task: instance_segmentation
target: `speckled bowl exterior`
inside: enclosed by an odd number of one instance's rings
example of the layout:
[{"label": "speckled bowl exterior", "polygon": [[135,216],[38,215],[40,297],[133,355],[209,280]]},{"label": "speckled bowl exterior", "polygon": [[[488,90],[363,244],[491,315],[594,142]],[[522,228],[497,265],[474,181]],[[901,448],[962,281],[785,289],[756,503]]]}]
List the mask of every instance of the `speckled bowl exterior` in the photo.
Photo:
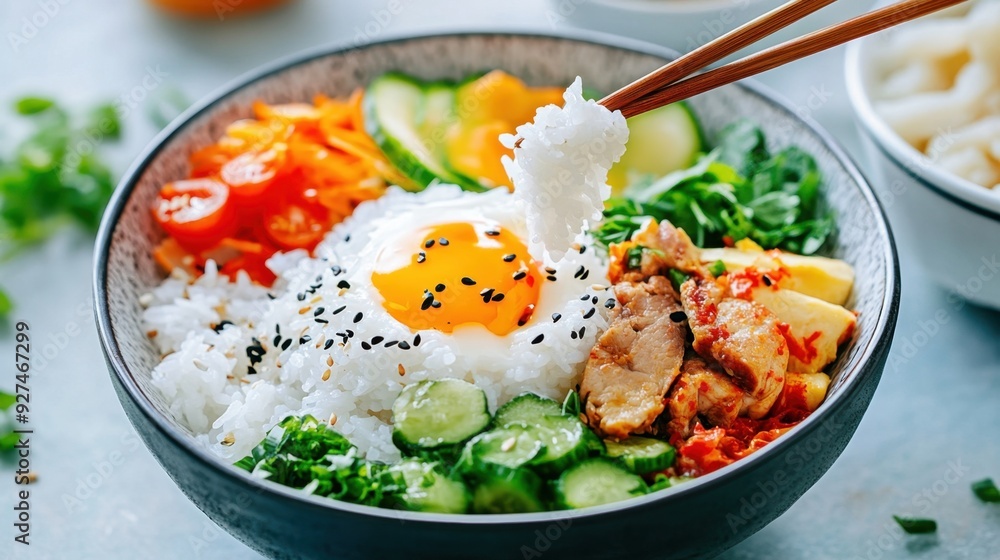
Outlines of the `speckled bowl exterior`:
[{"label": "speckled bowl exterior", "polygon": [[818,480],[847,445],[871,399],[883,369],[896,320],[899,292],[898,268],[891,233],[866,180],[826,134],[756,87],[730,86],[691,100],[710,140],[725,124],[746,117],[762,124],[773,147],[796,145],[815,155],[826,177],[824,193],[840,227],[831,254],[855,266],[857,280],[850,305],[861,313],[859,326],[849,347],[830,370],[834,378],[828,398],[816,413],[759,453],[702,478],[659,493],[589,510],[493,516],[423,514],[368,508],[316,497],[253,478],[222,461],[197,444],[189,431],[167,413],[167,407],[149,380],[160,357],[141,329],[139,297],[163,278],[149,254],[161,236],[148,211],[161,183],[186,176],[188,155],[220,136],[228,123],[249,116],[251,101],[285,102],[309,99],[315,94],[345,95],[387,70],[401,70],[426,78],[459,78],[478,71],[500,67],[535,84],[567,84],[579,74],[587,86],[608,92],[663,64],[673,53],[648,45],[605,36],[562,36],[477,32],[391,39],[357,48],[319,50],[272,66],[250,76],[189,111],[161,134],[127,173],[105,215],[96,248],[95,289],[98,327],[114,385],[129,417],[146,444],[181,490],[216,522],[251,547],[273,558],[697,558],[711,556],[741,541],[777,517]]}]

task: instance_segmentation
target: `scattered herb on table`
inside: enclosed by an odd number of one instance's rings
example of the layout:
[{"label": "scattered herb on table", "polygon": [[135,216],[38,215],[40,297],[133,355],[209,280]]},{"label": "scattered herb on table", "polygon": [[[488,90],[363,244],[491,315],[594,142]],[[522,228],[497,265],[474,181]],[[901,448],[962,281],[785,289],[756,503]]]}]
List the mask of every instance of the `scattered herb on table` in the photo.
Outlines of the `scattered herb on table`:
[{"label": "scattered herb on table", "polygon": [[0,390],[0,452],[8,451],[14,448],[17,443],[18,437],[13,430],[13,421],[9,417],[6,412],[16,401],[16,395]]},{"label": "scattered herb on table", "polygon": [[833,230],[833,217],[821,208],[818,192],[823,178],[813,157],[796,147],[789,147],[773,154],[767,149],[764,135],[760,129],[746,122],[739,122],[725,129],[715,150],[705,155],[692,167],[657,178],[647,178],[628,187],[623,196],[610,199],[604,213],[605,218],[593,234],[604,246],[629,240],[647,218],[670,221],[687,232],[698,246],[719,246],[748,237],[765,248],[779,248],[801,254],[813,254],[821,248]]},{"label": "scattered herb on table", "polygon": [[893,518],[906,533],[911,534],[923,534],[934,533],[937,529],[937,525],[936,520],[920,518],[907,518],[894,515]]},{"label": "scattered herb on table", "polygon": [[[76,223],[91,232],[96,231],[105,206],[114,188],[112,174],[97,153],[101,143],[121,137],[121,124],[114,106],[106,104],[100,105],[81,116],[72,116],[53,99],[28,95],[14,102],[14,111],[28,121],[30,131],[9,153],[0,155],[0,261],[8,259],[27,246],[44,240],[67,223]],[[11,300],[0,290],[0,316],[6,315],[12,308]]]},{"label": "scattered herb on table", "polygon": [[1000,503],[1000,491],[992,479],[988,478],[983,480],[973,483],[971,487],[977,498],[984,502],[991,503]]}]

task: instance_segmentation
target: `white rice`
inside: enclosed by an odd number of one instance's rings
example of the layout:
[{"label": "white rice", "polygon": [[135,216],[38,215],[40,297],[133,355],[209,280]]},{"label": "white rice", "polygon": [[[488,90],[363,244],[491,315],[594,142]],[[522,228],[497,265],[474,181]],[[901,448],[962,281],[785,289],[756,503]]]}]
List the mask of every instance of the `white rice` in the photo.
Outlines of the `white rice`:
[{"label": "white rice", "polygon": [[[267,264],[280,277],[271,291],[252,284],[242,271],[232,282],[211,265],[197,280],[174,274],[144,298],[144,329],[157,332],[153,340],[165,357],[152,373],[153,384],[162,392],[172,414],[217,454],[231,461],[241,458],[260,442],[267,430],[290,414],[311,414],[321,419],[335,419],[334,427],[371,460],[392,461],[400,456],[391,442],[391,405],[405,383],[452,377],[472,381],[486,392],[491,409],[526,390],[558,399],[577,383],[592,346],[607,326],[606,264],[583,232],[589,220],[599,220],[601,206],[610,189],[604,184],[608,168],[622,154],[628,131],[621,116],[581,99],[579,80],[566,93],[566,109],[540,108],[535,124],[517,129],[524,139],[513,162],[505,162],[518,191],[513,195],[500,188],[483,194],[466,193],[451,185],[438,185],[414,195],[395,188],[379,199],[361,204],[350,218],[334,228],[311,257],[302,250],[274,256]],[[433,330],[414,332],[388,315],[371,283],[371,266],[385,232],[427,213],[427,206],[490,208],[532,242],[532,256],[554,270],[558,282],[546,282],[531,322],[503,338],[476,327],[448,334]],[[250,352],[259,345],[262,350],[259,362],[251,363]],[[582,266],[591,272],[582,278],[573,275]],[[573,186],[573,190],[554,190],[553,185]]]}]

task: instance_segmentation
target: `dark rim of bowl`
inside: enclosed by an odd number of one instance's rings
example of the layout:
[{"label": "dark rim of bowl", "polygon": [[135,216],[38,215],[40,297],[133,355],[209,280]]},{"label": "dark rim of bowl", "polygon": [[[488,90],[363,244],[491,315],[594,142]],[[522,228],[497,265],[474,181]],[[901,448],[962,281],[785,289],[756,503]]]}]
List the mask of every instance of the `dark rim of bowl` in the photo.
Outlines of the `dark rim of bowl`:
[{"label": "dark rim of bowl", "polygon": [[193,121],[241,89],[286,70],[315,60],[377,45],[453,37],[512,37],[555,39],[612,48],[669,60],[678,56],[673,50],[636,40],[595,32],[546,32],[500,29],[467,30],[467,31],[396,35],[359,46],[342,43],[321,47],[283,58],[237,78],[187,110],[152,140],[122,178],[104,214],[95,245],[94,289],[97,326],[102,348],[115,376],[137,407],[155,426],[193,459],[260,492],[318,507],[407,522],[477,524],[512,524],[550,521],[554,519],[577,519],[647,506],[651,503],[704,492],[731,475],[760,468],[782,449],[792,446],[819,428],[825,416],[848,401],[860,388],[862,379],[878,373],[872,357],[888,351],[897,317],[899,297],[899,268],[895,245],[885,214],[867,181],[844,150],[812,119],[800,117],[777,95],[755,83],[743,83],[737,86],[778,108],[815,135],[843,166],[877,218],[877,230],[886,241],[882,249],[885,266],[885,291],[878,315],[870,319],[878,322],[871,340],[856,342],[865,345],[858,365],[851,371],[841,372],[850,378],[809,417],[759,452],[673,489],[589,509],[517,514],[459,515],[407,512],[354,504],[306,494],[298,490],[267,482],[224,462],[168,421],[155,407],[140,387],[125,361],[113,332],[106,288],[109,249],[118,220],[132,192],[145,170],[165,145]]}]

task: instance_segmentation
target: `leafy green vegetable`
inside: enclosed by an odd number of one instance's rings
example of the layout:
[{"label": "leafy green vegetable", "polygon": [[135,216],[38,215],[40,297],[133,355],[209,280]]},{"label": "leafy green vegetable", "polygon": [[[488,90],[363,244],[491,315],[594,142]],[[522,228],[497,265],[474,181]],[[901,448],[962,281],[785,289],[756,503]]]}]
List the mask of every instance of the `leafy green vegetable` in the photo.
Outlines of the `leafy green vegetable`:
[{"label": "leafy green vegetable", "polygon": [[936,532],[937,528],[937,524],[935,520],[918,518],[905,518],[893,515],[893,519],[897,522],[904,531],[909,534],[924,534]]},{"label": "leafy green vegetable", "polygon": [[16,400],[16,395],[0,390],[0,411],[5,411],[15,404]]},{"label": "leafy green vegetable", "polygon": [[562,404],[562,414],[574,417],[578,417],[581,413],[582,409],[579,394],[574,390],[569,390]]},{"label": "leafy green vegetable", "polygon": [[[0,414],[0,452],[8,451],[14,448],[18,441],[19,437],[13,430],[13,420],[6,414]],[[16,395],[0,390],[0,413],[5,413],[16,401]]]},{"label": "leafy green vegetable", "polygon": [[972,490],[979,500],[990,503],[1000,503],[1000,491],[992,479],[988,478],[972,484]]},{"label": "leafy green vegetable", "polygon": [[688,274],[684,273],[679,270],[675,269],[670,269],[668,272],[671,282],[674,288],[679,290],[681,285],[683,285],[690,277]]},{"label": "leafy green vegetable", "polygon": [[28,96],[18,99],[15,103],[14,107],[16,112],[21,115],[30,115],[42,112],[54,106],[55,102],[51,99],[33,96]]},{"label": "leafy green vegetable", "polygon": [[4,318],[11,312],[13,308],[13,304],[10,298],[7,293],[0,289],[0,319]]},{"label": "leafy green vegetable", "polygon": [[723,275],[727,272],[726,266],[724,262],[720,260],[717,260],[709,265],[708,268],[709,271],[712,275],[717,277]]},{"label": "leafy green vegetable", "polygon": [[358,457],[356,448],[344,437],[313,417],[307,415],[302,417],[290,416],[269,431],[263,441],[246,457],[235,463],[236,466],[283,485],[308,490],[313,494],[355,503],[377,506],[391,506],[395,495],[405,490],[405,483],[384,464],[367,461]]},{"label": "leafy green vegetable", "polygon": [[746,122],[737,122],[724,130],[717,148],[704,156],[692,167],[669,174],[661,178],[648,178],[630,186],[623,197],[610,199],[604,213],[605,218],[593,234],[604,246],[629,240],[646,219],[667,220],[684,229],[698,246],[721,246],[726,242],[749,238],[768,249],[777,247],[800,254],[812,254],[820,249],[833,230],[833,217],[820,207],[819,194],[822,176],[814,159],[802,150],[791,146],[773,154],[767,150],[765,138],[760,128]]}]

